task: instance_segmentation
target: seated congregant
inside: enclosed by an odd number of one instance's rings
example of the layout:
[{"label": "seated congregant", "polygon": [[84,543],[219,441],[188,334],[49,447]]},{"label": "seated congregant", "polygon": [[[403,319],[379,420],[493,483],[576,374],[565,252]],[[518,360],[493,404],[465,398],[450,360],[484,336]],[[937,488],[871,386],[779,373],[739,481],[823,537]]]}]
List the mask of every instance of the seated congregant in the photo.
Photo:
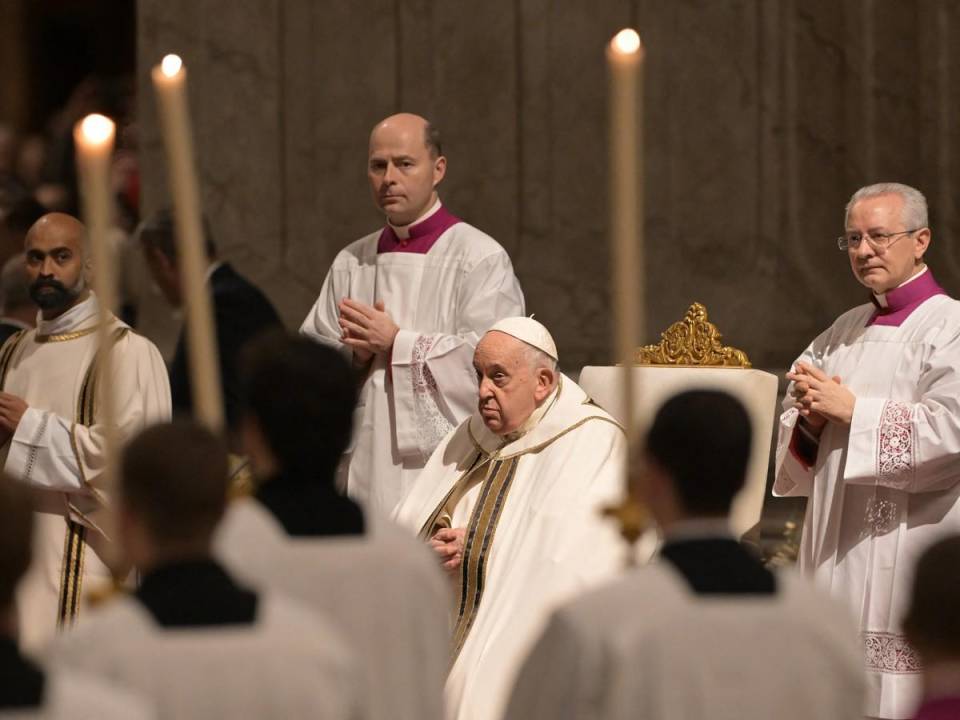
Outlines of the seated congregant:
[{"label": "seated congregant", "polygon": [[473,362],[479,385],[476,411],[441,442],[395,515],[431,545],[448,573],[458,596],[453,607],[452,668],[446,685],[451,718],[499,719],[517,668],[554,604],[613,574],[624,563],[624,551],[615,529],[600,517],[599,508],[621,498],[625,443],[623,430],[606,412],[592,404],[581,388],[557,369],[557,348],[547,329],[534,319],[518,317],[498,321],[483,337],[476,348]]},{"label": "seated congregant", "polygon": [[223,443],[201,427],[186,422],[153,426],[136,437],[124,451],[120,481],[119,539],[129,561],[139,569],[142,581],[133,595],[116,598],[83,622],[53,650],[53,659],[61,665],[75,667],[121,682],[153,700],[160,718],[182,720],[216,718],[354,718],[362,715],[354,656],[337,631],[310,611],[270,592],[256,592],[237,584],[211,556],[211,540],[227,501],[227,455]]},{"label": "seated congregant", "polygon": [[858,637],[846,610],[820,594],[795,572],[771,573],[728,533],[726,521],[732,501],[743,485],[751,444],[750,419],[740,403],[722,392],[698,390],[679,394],[662,405],[649,432],[641,461],[632,470],[636,495],[644,501],[665,538],[657,560],[575,599],[556,611],[521,670],[506,716],[510,720],[569,719],[623,720],[640,717],[652,720],[719,720],[752,718],[856,720],[863,717],[864,683]]},{"label": "seated congregant", "polygon": [[244,449],[258,478],[255,495],[232,502],[216,541],[217,553],[236,575],[255,586],[279,589],[328,617],[359,653],[369,717],[378,720],[441,720],[443,681],[448,667],[447,622],[450,593],[429,550],[406,532],[375,513],[368,513],[334,486],[338,462],[350,439],[358,388],[348,362],[337,350],[303,339],[271,334],[254,344],[241,380],[245,402],[241,424]]},{"label": "seated congregant", "polygon": [[15,590],[30,565],[34,519],[31,497],[28,488],[0,474],[0,718],[59,720],[69,718],[101,718],[105,720],[137,720],[151,717],[144,702],[125,691],[103,682],[71,671],[50,672],[22,653],[17,644],[17,616],[14,605]]}]

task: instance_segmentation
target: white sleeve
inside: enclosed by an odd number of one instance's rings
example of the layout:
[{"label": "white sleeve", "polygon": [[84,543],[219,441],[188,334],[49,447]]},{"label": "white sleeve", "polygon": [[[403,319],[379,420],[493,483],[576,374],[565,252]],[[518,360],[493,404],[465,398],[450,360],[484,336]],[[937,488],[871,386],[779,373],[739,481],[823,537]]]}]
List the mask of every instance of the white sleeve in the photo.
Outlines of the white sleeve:
[{"label": "white sleeve", "polygon": [[907,402],[886,398],[858,397],[851,422],[843,481],[853,484],[881,485],[907,492],[923,492],[949,489],[960,479],[960,332],[932,349],[919,377],[916,402]]},{"label": "white sleeve", "polygon": [[[793,407],[794,403],[792,395],[794,383],[790,382],[781,406],[783,411],[780,416],[775,461],[775,479],[773,487],[773,495],[778,497],[809,496],[813,487],[814,475],[814,464],[797,451],[796,441],[797,425],[799,418],[799,411]],[[818,359],[814,349],[816,340],[790,365],[792,369],[800,362],[820,368],[822,364]]]},{"label": "white sleeve", "polygon": [[[38,487],[67,492],[91,495],[102,501],[102,475],[105,463],[105,427],[101,424],[83,426],[49,411],[31,407],[24,414],[12,439],[5,467],[6,472]],[[148,425],[168,420],[171,415],[171,402],[167,372],[159,352],[153,344],[143,338],[128,335],[118,341],[113,351],[111,380],[117,414],[116,419],[120,440],[128,439]]]},{"label": "white sleeve", "polygon": [[442,438],[473,411],[476,405],[477,384],[472,362],[474,350],[480,338],[498,319],[524,314],[524,298],[508,256],[502,250],[483,260],[465,278],[457,298],[457,332],[453,334],[436,333],[426,334],[401,329],[395,338],[390,363],[397,434],[397,445],[400,455],[428,457]]},{"label": "white sleeve", "polygon": [[79,458],[73,447],[73,422],[68,421],[52,412],[30,407],[24,413],[12,438],[4,470],[9,474],[29,484],[46,489],[67,492],[87,492],[80,467]]},{"label": "white sleeve", "polygon": [[347,357],[352,357],[352,349],[340,342],[341,334],[339,323],[338,303],[341,298],[347,295],[347,288],[344,287],[344,272],[331,268],[324,280],[319,296],[300,327],[300,334],[318,342],[329,346],[344,353]]}]

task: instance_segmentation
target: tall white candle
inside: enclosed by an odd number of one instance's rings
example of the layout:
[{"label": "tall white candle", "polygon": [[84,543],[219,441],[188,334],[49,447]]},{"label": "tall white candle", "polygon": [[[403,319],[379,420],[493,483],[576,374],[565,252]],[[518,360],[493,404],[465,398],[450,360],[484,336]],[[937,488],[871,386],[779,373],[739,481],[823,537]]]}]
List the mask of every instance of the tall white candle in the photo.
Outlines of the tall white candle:
[{"label": "tall white candle", "polygon": [[[116,258],[108,239],[112,210],[110,186],[110,170],[115,138],[115,123],[101,114],[91,114],[76,123],[73,129],[83,217],[91,254],[93,275],[92,282],[99,306],[98,341],[101,349],[110,347],[111,311],[116,305]],[[104,429],[104,467],[100,487],[107,498],[116,497],[116,467],[118,443],[115,397],[112,379],[112,352],[100,352],[97,369],[97,405],[95,423]],[[106,534],[112,538],[115,525],[113,513],[107,512],[102,521]],[[108,550],[110,557],[105,558],[112,567],[118,559],[112,550]]]},{"label": "tall white candle", "polygon": [[[116,262],[107,237],[111,221],[110,168],[115,136],[115,123],[101,114],[91,114],[76,123],[74,130],[77,163],[83,211],[83,218],[87,231],[93,266],[93,287],[98,299],[100,316],[99,325],[100,347],[106,347],[109,340],[108,324],[112,310],[116,305]],[[98,412],[97,422],[112,428],[115,414],[111,382],[98,382],[101,406]],[[110,354],[104,352],[99,365],[102,378],[110,376]]]},{"label": "tall white candle", "polygon": [[185,306],[191,385],[195,417],[212,430],[220,433],[224,425],[222,393],[219,374],[218,351],[210,296],[205,283],[207,260],[205,253],[199,187],[195,166],[186,88],[187,72],[178,55],[167,55],[152,72],[167,159],[169,181],[174,211],[182,292]]},{"label": "tall white candle", "polygon": [[633,358],[644,327],[643,220],[643,179],[640,170],[643,166],[642,125],[642,84],[643,48],[639,35],[633,29],[623,29],[611,41],[607,50],[609,77],[610,224],[612,273],[613,277],[615,350],[617,359],[623,368],[624,418],[628,441],[632,448],[636,429],[634,400]]}]

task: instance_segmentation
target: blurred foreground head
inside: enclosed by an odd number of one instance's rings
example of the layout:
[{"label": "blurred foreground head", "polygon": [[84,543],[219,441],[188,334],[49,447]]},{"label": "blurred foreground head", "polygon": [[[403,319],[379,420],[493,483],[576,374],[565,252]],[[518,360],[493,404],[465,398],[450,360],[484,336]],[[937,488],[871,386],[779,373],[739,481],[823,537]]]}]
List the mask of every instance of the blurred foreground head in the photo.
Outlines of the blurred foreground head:
[{"label": "blurred foreground head", "polygon": [[129,561],[143,570],[162,561],[206,554],[214,531],[225,510],[228,486],[228,459],[224,442],[208,430],[193,421],[180,420],[149,427],[134,438],[123,451],[120,476],[120,536]]},{"label": "blurred foreground head", "polygon": [[330,347],[279,331],[266,333],[251,344],[245,354],[241,379],[245,405],[241,429],[245,452],[250,458],[255,473],[261,477],[277,474],[293,480],[315,480],[332,482],[337,465],[350,440],[357,397],[357,380],[343,355]]},{"label": "blurred foreground head", "polygon": [[647,435],[643,461],[634,465],[632,476],[637,495],[649,505],[659,523],[698,517],[722,517],[728,514],[733,500],[744,484],[752,439],[751,421],[742,404],[727,393],[711,390],[692,390],[675,395],[661,406]]},{"label": "blurred foreground head", "polygon": [[910,608],[904,620],[903,625],[908,641],[920,654],[925,666],[937,663],[960,663],[960,559],[960,535],[953,535],[939,541],[927,549],[917,562],[913,582]]}]

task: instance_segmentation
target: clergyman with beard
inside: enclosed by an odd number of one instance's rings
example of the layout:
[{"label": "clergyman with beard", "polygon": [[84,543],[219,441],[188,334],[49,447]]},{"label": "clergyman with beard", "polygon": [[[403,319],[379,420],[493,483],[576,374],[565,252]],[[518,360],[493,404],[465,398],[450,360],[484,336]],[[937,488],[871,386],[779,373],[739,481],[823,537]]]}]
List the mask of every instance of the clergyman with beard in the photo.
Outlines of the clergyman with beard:
[{"label": "clergyman with beard", "polygon": [[25,265],[31,296],[40,309],[35,329],[24,330],[10,337],[0,350],[0,459],[6,472],[33,487],[36,517],[34,562],[20,587],[17,606],[21,643],[27,650],[37,649],[76,620],[87,592],[113,579],[104,561],[105,538],[98,514],[108,500],[103,491],[104,439],[101,395],[102,381],[111,383],[115,400],[115,421],[120,439],[132,436],[148,425],[169,419],[171,410],[170,391],[165,367],[157,347],[110,314],[111,376],[97,381],[99,304],[89,285],[90,266],[84,225],[67,214],[51,213],[40,218],[28,231],[25,241]]}]

